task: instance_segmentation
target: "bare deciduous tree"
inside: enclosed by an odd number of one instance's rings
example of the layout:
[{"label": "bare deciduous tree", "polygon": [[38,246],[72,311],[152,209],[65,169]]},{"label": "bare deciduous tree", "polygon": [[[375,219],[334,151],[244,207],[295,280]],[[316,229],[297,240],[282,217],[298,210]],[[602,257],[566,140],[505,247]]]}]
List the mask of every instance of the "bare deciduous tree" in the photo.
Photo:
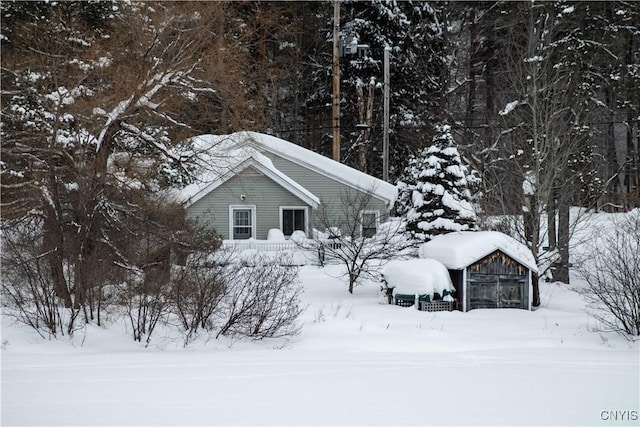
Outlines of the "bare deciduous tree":
[{"label": "bare deciduous tree", "polygon": [[[188,305],[183,299],[194,298],[201,289],[189,280],[194,278],[188,272],[178,267],[172,269],[172,265],[178,264],[184,256],[189,260],[188,254],[209,254],[218,249],[220,242],[216,233],[205,229],[186,220],[183,207],[159,196],[154,200],[144,198],[128,200],[129,210],[112,216],[111,220],[117,225],[122,224],[119,233],[105,240],[117,256],[110,268],[123,276],[119,291],[133,330],[134,339],[138,341],[145,339],[148,344],[156,325],[171,313],[175,306],[172,302],[176,296],[180,296],[180,301]],[[193,274],[202,273],[194,270]],[[197,280],[204,280],[199,275]]]},{"label": "bare deciduous tree", "polygon": [[[568,283],[570,239],[580,219],[578,215],[570,216],[570,206],[576,202],[577,195],[590,165],[583,163],[583,158],[590,158],[588,114],[593,96],[582,72],[583,63],[571,56],[577,42],[574,38],[563,38],[564,22],[556,16],[555,4],[522,4],[514,6],[514,13],[521,17],[521,24],[510,26],[508,44],[513,47],[502,58],[510,71],[503,76],[504,86],[500,99],[502,107],[498,114],[502,125],[502,131],[494,137],[493,149],[482,162],[487,185],[483,190],[483,200],[485,211],[492,215],[503,215],[503,230],[528,245],[540,267],[554,267],[549,270],[555,280]],[[534,283],[534,306],[539,305],[539,291]],[[521,218],[512,217],[521,213]]]},{"label": "bare deciduous tree", "polygon": [[601,235],[593,236],[585,247],[589,248],[583,256],[578,265],[578,271],[586,282],[587,286],[581,291],[590,309],[590,314],[604,326],[625,336],[640,337],[640,209],[635,209],[613,224],[612,229],[601,230]]},{"label": "bare deciduous tree", "polygon": [[[119,3],[116,12],[108,9],[102,26],[85,22],[74,6],[64,3],[43,4],[37,15],[21,14],[12,27],[12,43],[3,46],[3,90],[2,105],[3,121],[2,138],[2,226],[7,229],[36,217],[41,221],[42,249],[56,296],[65,307],[83,310],[86,321],[100,320],[104,286],[120,282],[122,273],[149,268],[135,261],[143,259],[127,248],[127,239],[136,238],[136,214],[160,189],[189,177],[189,159],[178,156],[171,146],[209,126],[213,119],[202,111],[219,111],[205,106],[222,104],[219,97],[224,96],[227,104],[235,103],[233,95],[221,95],[213,88],[222,76],[226,77],[235,60],[225,47],[212,43],[212,37],[225,41],[222,34],[212,35],[211,24],[218,17],[225,19],[226,6],[221,3],[198,5],[187,3]],[[124,266],[123,272],[113,268],[114,264]],[[49,19],[40,19],[45,10]],[[190,114],[197,106],[198,114]]]},{"label": "bare deciduous tree", "polygon": [[409,241],[404,235],[404,224],[398,220],[384,221],[390,219],[386,217],[377,218],[374,214],[366,215],[367,210],[372,208],[373,196],[371,191],[364,192],[354,191],[344,191],[339,199],[333,204],[326,202],[322,204],[314,219],[314,223],[318,229],[327,231],[318,233],[313,239],[313,244],[321,254],[321,257],[336,260],[345,267],[348,280],[348,292],[352,293],[357,282],[361,277],[372,276],[378,271],[378,267],[386,261],[392,259],[413,246],[413,242]]},{"label": "bare deciduous tree", "polygon": [[121,303],[124,307],[131,327],[134,340],[140,342],[145,341],[145,345],[149,345],[153,333],[156,327],[169,313],[169,307],[168,299],[170,287],[168,281],[164,283],[146,278],[144,271],[139,270],[130,272],[126,285],[119,293],[121,299]]}]

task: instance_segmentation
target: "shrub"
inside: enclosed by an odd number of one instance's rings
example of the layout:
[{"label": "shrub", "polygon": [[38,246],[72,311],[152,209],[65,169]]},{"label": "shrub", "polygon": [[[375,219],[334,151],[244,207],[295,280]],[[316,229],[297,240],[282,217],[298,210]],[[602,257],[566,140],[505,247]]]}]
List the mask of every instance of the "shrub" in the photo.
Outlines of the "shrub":
[{"label": "shrub", "polygon": [[43,338],[60,336],[66,333],[72,335],[76,327],[76,320],[81,310],[76,306],[66,307],[55,285],[47,255],[42,242],[42,225],[38,219],[33,219],[15,225],[12,229],[3,229],[2,252],[2,303],[5,313],[23,324],[30,326]]},{"label": "shrub", "polygon": [[273,338],[293,336],[299,333],[300,329],[297,321],[303,310],[300,303],[300,298],[302,290],[298,275],[298,267],[291,267],[291,261],[282,256],[274,259],[258,256],[251,264],[245,263],[229,266],[234,269],[234,274],[227,275],[228,280],[227,287],[228,291],[222,307],[222,323],[217,336],[223,335],[242,336],[257,340],[268,338]]},{"label": "shrub", "polygon": [[594,237],[578,267],[578,271],[584,279],[587,285],[582,293],[587,303],[590,314],[604,326],[629,338],[640,336],[640,209],[636,209],[615,222],[611,230],[604,230],[601,234]]},{"label": "shrub", "polygon": [[189,256],[186,261],[184,266],[173,266],[171,296],[172,310],[177,317],[184,331],[185,346],[195,337],[200,329],[211,330],[215,327],[215,316],[219,313],[222,303],[227,292],[229,279],[233,270],[223,262],[211,262],[207,253],[200,252]]}]

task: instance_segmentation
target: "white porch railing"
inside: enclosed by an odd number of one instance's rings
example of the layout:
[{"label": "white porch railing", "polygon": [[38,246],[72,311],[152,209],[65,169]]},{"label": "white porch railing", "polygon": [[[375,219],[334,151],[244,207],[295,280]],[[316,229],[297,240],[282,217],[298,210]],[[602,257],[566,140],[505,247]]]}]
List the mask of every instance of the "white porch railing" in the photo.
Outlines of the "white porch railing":
[{"label": "white porch railing", "polygon": [[[254,250],[257,252],[273,252],[293,250],[318,250],[318,242],[310,240],[298,244],[290,241],[282,241],[260,240],[251,239],[249,240],[223,240],[223,247],[232,248],[239,250]],[[340,244],[328,239],[322,242],[322,246],[329,246],[333,248],[338,248]]]},{"label": "white porch railing", "polygon": [[257,252],[274,252],[292,250],[300,249],[300,246],[293,242],[286,242],[263,240],[223,240],[223,247],[233,248],[241,251],[244,250],[254,250]]}]

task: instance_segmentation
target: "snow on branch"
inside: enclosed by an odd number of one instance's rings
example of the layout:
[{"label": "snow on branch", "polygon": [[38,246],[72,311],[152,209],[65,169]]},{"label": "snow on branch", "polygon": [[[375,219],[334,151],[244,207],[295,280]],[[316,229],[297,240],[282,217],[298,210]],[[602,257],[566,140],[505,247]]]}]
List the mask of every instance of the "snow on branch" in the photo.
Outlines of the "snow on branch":
[{"label": "snow on branch", "polygon": [[[110,126],[132,106],[137,107],[146,107],[155,111],[159,105],[150,101],[159,91],[173,81],[182,77],[185,74],[177,71],[172,71],[164,73],[158,73],[151,78],[148,82],[139,85],[137,89],[142,89],[145,87],[153,86],[140,96],[134,104],[134,95],[132,95],[126,100],[122,101],[113,109],[107,115],[107,120],[100,133],[96,142],[96,151],[99,151]],[[166,146],[164,150],[166,153]]]},{"label": "snow on branch", "polygon": [[500,112],[499,110],[499,115],[504,116],[508,114],[516,108],[520,103],[520,101],[516,100],[506,104],[506,106]]},{"label": "snow on branch", "polygon": [[96,152],[99,151],[109,128],[126,110],[129,106],[133,100],[133,94],[129,99],[120,102],[112,111],[107,114],[107,120],[100,133],[96,142]]},{"label": "snow on branch", "polygon": [[184,159],[180,156],[173,153],[168,149],[164,143],[159,142],[152,136],[142,131],[135,126],[128,123],[122,122],[122,128],[126,130],[140,138],[147,143],[150,144],[171,159],[180,164]]}]

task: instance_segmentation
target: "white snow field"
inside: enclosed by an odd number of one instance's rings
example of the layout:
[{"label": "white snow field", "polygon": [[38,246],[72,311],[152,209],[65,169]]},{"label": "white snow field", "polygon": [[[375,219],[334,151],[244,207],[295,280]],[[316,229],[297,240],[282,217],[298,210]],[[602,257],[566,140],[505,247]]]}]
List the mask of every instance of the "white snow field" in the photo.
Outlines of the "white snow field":
[{"label": "white snow field", "polygon": [[292,341],[235,342],[213,339],[184,349],[179,339],[158,334],[148,349],[132,341],[117,322],[109,330],[91,326],[72,340],[44,341],[26,328],[17,327],[4,317],[2,328],[2,425],[15,425],[385,425],[638,425],[639,387],[639,347],[614,334],[592,332],[594,325],[584,312],[582,300],[568,285],[542,284],[542,307],[532,312],[521,310],[482,310],[430,313],[387,305],[379,293],[379,285],[372,283],[356,288],[353,296],[348,294],[344,282],[336,278],[339,267],[320,268],[308,266],[301,269],[306,303],[303,332]]},{"label": "white snow field", "polygon": [[[640,424],[640,342],[631,342],[612,332],[597,332],[597,324],[586,314],[584,303],[576,290],[585,285],[575,276],[571,285],[541,283],[542,306],[534,311],[498,309],[430,313],[388,305],[378,283],[367,282],[349,294],[339,266],[333,265],[324,268],[307,266],[300,269],[306,307],[301,334],[292,339],[255,342],[201,337],[186,349],[172,327],[156,331],[148,348],[131,340],[123,320],[113,319],[109,329],[92,326],[77,332],[73,339],[43,340],[27,327],[16,325],[9,317],[2,316],[2,366],[1,425],[76,426],[113,425],[283,425],[294,426],[317,425],[542,425],[619,426]],[[594,215],[592,227],[610,224],[607,215]],[[593,228],[575,235],[593,236]]]}]

